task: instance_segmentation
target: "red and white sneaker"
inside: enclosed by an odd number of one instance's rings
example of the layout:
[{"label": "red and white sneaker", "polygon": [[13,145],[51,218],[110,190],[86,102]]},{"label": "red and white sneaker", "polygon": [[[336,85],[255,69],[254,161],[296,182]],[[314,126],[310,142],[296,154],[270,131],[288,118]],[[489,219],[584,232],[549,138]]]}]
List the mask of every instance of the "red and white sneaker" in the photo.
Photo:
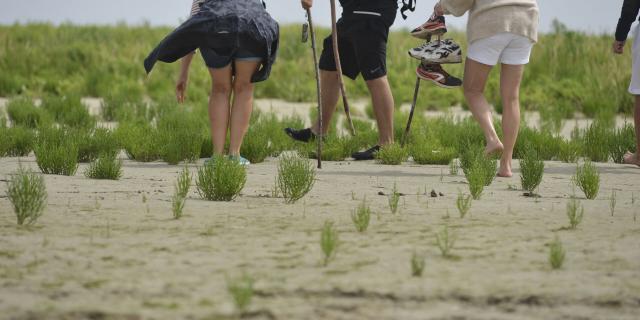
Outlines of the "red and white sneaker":
[{"label": "red and white sneaker", "polygon": [[421,79],[431,81],[438,86],[444,88],[449,88],[447,89],[456,88],[462,86],[462,80],[453,76],[452,76],[445,71],[440,64],[432,64],[426,65],[422,64],[417,68],[416,73]]},{"label": "red and white sneaker", "polygon": [[432,16],[427,22],[411,31],[411,35],[417,38],[424,39],[428,39],[435,34],[436,36],[444,34],[447,32],[446,24],[444,16]]}]

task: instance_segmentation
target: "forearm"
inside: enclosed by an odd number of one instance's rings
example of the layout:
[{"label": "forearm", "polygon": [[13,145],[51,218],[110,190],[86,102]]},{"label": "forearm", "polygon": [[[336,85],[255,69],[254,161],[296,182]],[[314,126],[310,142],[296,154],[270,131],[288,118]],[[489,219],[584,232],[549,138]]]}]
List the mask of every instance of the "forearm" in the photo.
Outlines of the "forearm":
[{"label": "forearm", "polygon": [[621,13],[616,30],[615,37],[617,41],[624,41],[627,39],[629,31],[631,27],[637,16],[640,9],[640,0],[625,0],[623,4]]},{"label": "forearm", "polygon": [[181,63],[181,67],[180,76],[183,77],[188,77],[189,71],[190,66],[192,61],[195,54],[195,52],[192,52],[182,58]]}]

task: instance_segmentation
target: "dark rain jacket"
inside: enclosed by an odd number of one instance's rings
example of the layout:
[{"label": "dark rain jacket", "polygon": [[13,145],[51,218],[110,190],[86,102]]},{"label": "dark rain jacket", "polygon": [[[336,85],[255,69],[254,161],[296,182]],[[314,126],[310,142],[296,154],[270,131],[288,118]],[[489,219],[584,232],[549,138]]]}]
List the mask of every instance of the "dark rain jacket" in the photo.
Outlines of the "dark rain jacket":
[{"label": "dark rain jacket", "polygon": [[152,70],[157,61],[172,63],[192,52],[198,48],[228,48],[237,49],[243,39],[249,39],[264,45],[262,65],[252,78],[252,82],[258,82],[266,80],[269,76],[272,66],[276,59],[279,37],[279,28],[277,22],[269,15],[260,1],[252,0],[204,0],[198,13],[187,20],[164,39],[149,55],[144,62],[144,66],[148,74]]}]

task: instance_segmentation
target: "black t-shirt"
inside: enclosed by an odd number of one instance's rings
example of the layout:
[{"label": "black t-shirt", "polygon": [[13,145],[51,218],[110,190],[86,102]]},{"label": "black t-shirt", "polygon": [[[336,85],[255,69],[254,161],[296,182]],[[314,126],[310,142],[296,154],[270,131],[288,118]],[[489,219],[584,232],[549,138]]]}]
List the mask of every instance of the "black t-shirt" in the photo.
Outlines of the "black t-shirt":
[{"label": "black t-shirt", "polygon": [[640,10],[640,0],[624,0],[621,15],[618,23],[615,35],[617,41],[624,41],[627,39],[630,28],[632,24],[636,19]]}]

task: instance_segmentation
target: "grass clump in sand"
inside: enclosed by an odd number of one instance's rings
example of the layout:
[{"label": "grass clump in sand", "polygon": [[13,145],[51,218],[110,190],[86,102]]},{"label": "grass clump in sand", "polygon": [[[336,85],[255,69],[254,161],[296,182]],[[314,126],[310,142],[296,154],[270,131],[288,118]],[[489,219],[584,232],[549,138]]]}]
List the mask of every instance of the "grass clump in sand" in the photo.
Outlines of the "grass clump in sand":
[{"label": "grass clump in sand", "polygon": [[50,114],[56,122],[67,127],[78,128],[91,128],[95,126],[96,122],[95,117],[91,116],[87,108],[81,101],[81,98],[77,96],[63,96],[51,95],[43,98],[42,103],[42,108]]},{"label": "grass clump in sand", "polygon": [[455,235],[449,233],[449,227],[445,225],[442,231],[436,234],[436,244],[441,253],[443,257],[447,258],[451,257],[451,251],[454,247],[456,239],[455,240]]},{"label": "grass clump in sand", "polygon": [[119,126],[116,132],[118,138],[125,150],[129,159],[140,162],[151,162],[160,159],[161,153],[161,146],[159,136],[157,130],[149,124],[141,122],[139,123],[124,123]]},{"label": "grass clump in sand", "polygon": [[235,199],[244,187],[246,180],[246,169],[237,161],[221,156],[216,156],[202,167],[198,169],[198,175],[196,184],[199,195],[204,199],[211,201],[231,201]]},{"label": "grass clump in sand", "polygon": [[613,133],[606,121],[596,120],[585,130],[582,139],[583,144],[582,149],[584,156],[592,161],[599,162],[607,162],[609,159],[609,142]]},{"label": "grass clump in sand", "polygon": [[321,249],[323,253],[323,262],[324,266],[327,266],[331,260],[335,257],[337,248],[339,243],[339,237],[338,232],[332,221],[326,221],[322,229],[321,234],[320,243]]},{"label": "grass clump in sand", "polygon": [[467,145],[464,152],[463,151],[460,157],[460,166],[468,180],[470,171],[474,170],[478,177],[482,179],[482,184],[485,186],[489,186],[494,180],[498,170],[497,161],[490,157],[485,156],[481,147],[472,147]]},{"label": "grass clump in sand", "polygon": [[93,130],[80,133],[78,141],[79,145],[79,162],[91,162],[97,159],[101,155],[107,155],[114,158],[117,157],[120,150],[120,143],[115,135],[111,130],[102,128],[97,128]]},{"label": "grass clump in sand", "polygon": [[467,169],[465,174],[469,185],[469,190],[474,200],[478,200],[480,199],[484,189],[486,180],[485,175],[485,168],[481,165],[475,162],[471,167]]},{"label": "grass clump in sand", "polygon": [[393,188],[391,192],[388,196],[388,203],[391,213],[395,215],[398,211],[400,196],[401,196],[397,188],[397,183],[394,183],[394,184]]},{"label": "grass clump in sand", "polygon": [[362,232],[366,231],[370,223],[371,211],[370,207],[367,202],[365,197],[356,209],[352,212],[351,217],[355,227],[358,232]]},{"label": "grass clump in sand", "polygon": [[296,153],[285,153],[280,156],[278,167],[277,186],[280,194],[285,198],[285,202],[290,204],[294,203],[305,196],[312,188],[315,182],[316,172],[315,168],[309,160],[300,156]]},{"label": "grass clump in sand", "polygon": [[582,148],[580,144],[573,141],[562,140],[560,143],[559,154],[558,152],[557,158],[561,161],[567,163],[576,163],[579,157],[582,152]]},{"label": "grass clump in sand", "polygon": [[173,111],[164,115],[159,119],[157,127],[159,140],[162,147],[160,153],[161,159],[171,165],[175,165],[183,161],[193,162],[199,159],[202,146],[202,130],[198,120],[190,112],[177,112]]},{"label": "grass clump in sand", "polygon": [[543,176],[544,172],[544,164],[543,160],[539,157],[538,153],[529,143],[525,148],[523,156],[520,161],[521,171],[521,183],[523,190],[528,191],[530,195],[534,194],[542,181]]},{"label": "grass clump in sand", "polygon": [[556,235],[555,240],[550,243],[549,249],[550,247],[549,254],[549,263],[553,269],[557,269],[561,268],[564,262],[566,253],[563,247],[562,243]]},{"label": "grass clump in sand", "polygon": [[18,171],[11,176],[7,183],[7,197],[12,203],[17,220],[17,224],[21,225],[25,224],[30,225],[34,223],[42,214],[46,205],[47,195],[45,184],[43,176],[35,173],[29,169],[25,169],[20,165]]},{"label": "grass clump in sand", "polygon": [[459,172],[459,164],[457,160],[453,158],[449,164],[449,171],[450,175],[455,176],[457,176]]},{"label": "grass clump in sand", "polygon": [[596,198],[598,194],[599,190],[600,175],[595,165],[590,161],[586,161],[582,166],[578,166],[575,174],[573,178],[573,182],[582,190],[586,198],[591,200]]},{"label": "grass clump in sand", "polygon": [[178,176],[175,186],[174,194],[172,198],[172,211],[174,219],[178,219],[182,218],[184,206],[187,198],[191,183],[191,175],[187,166],[185,166]]},{"label": "grass clump in sand", "polygon": [[42,172],[46,174],[54,174],[71,176],[76,173],[78,166],[78,143],[74,134],[65,129],[52,128],[48,128],[39,131],[36,144],[34,148],[37,163]]},{"label": "grass clump in sand", "polygon": [[33,101],[30,98],[24,97],[20,98],[12,99],[6,106],[7,113],[14,127],[21,126],[34,129],[52,122],[51,117],[43,109],[36,107]]},{"label": "grass clump in sand", "polygon": [[412,255],[410,263],[411,263],[412,276],[415,277],[421,277],[423,273],[425,266],[425,256],[414,251]]},{"label": "grass clump in sand", "polygon": [[471,195],[465,196],[460,190],[456,201],[456,206],[459,212],[461,220],[462,219],[463,219],[469,211],[471,207],[472,201],[472,197]]},{"label": "grass clump in sand", "polygon": [[403,162],[407,160],[408,156],[408,151],[404,148],[398,144],[394,143],[393,144],[382,146],[379,152],[376,153],[376,158],[379,163],[387,165],[399,165]]},{"label": "grass clump in sand", "polygon": [[456,156],[456,150],[453,148],[446,148],[433,143],[429,143],[425,138],[415,141],[410,148],[410,153],[416,163],[423,165],[448,165]]},{"label": "grass clump in sand", "polygon": [[247,275],[248,274],[244,274],[238,278],[232,279],[227,278],[227,291],[231,296],[238,313],[241,315],[245,313],[251,303],[254,293],[254,279]]},{"label": "grass clump in sand", "polygon": [[93,179],[119,180],[122,176],[123,173],[122,168],[122,161],[118,159],[114,156],[107,154],[102,154],[93,162],[89,166],[84,173],[86,177]]},{"label": "grass clump in sand", "polygon": [[0,156],[19,157],[28,156],[33,149],[35,141],[35,135],[32,129],[26,127],[18,126],[19,127],[5,128],[0,128]]},{"label": "grass clump in sand", "polygon": [[567,216],[569,220],[569,229],[576,229],[578,225],[582,222],[584,214],[584,208],[581,204],[575,197],[571,197],[571,198],[567,204],[567,208],[566,210]]}]

